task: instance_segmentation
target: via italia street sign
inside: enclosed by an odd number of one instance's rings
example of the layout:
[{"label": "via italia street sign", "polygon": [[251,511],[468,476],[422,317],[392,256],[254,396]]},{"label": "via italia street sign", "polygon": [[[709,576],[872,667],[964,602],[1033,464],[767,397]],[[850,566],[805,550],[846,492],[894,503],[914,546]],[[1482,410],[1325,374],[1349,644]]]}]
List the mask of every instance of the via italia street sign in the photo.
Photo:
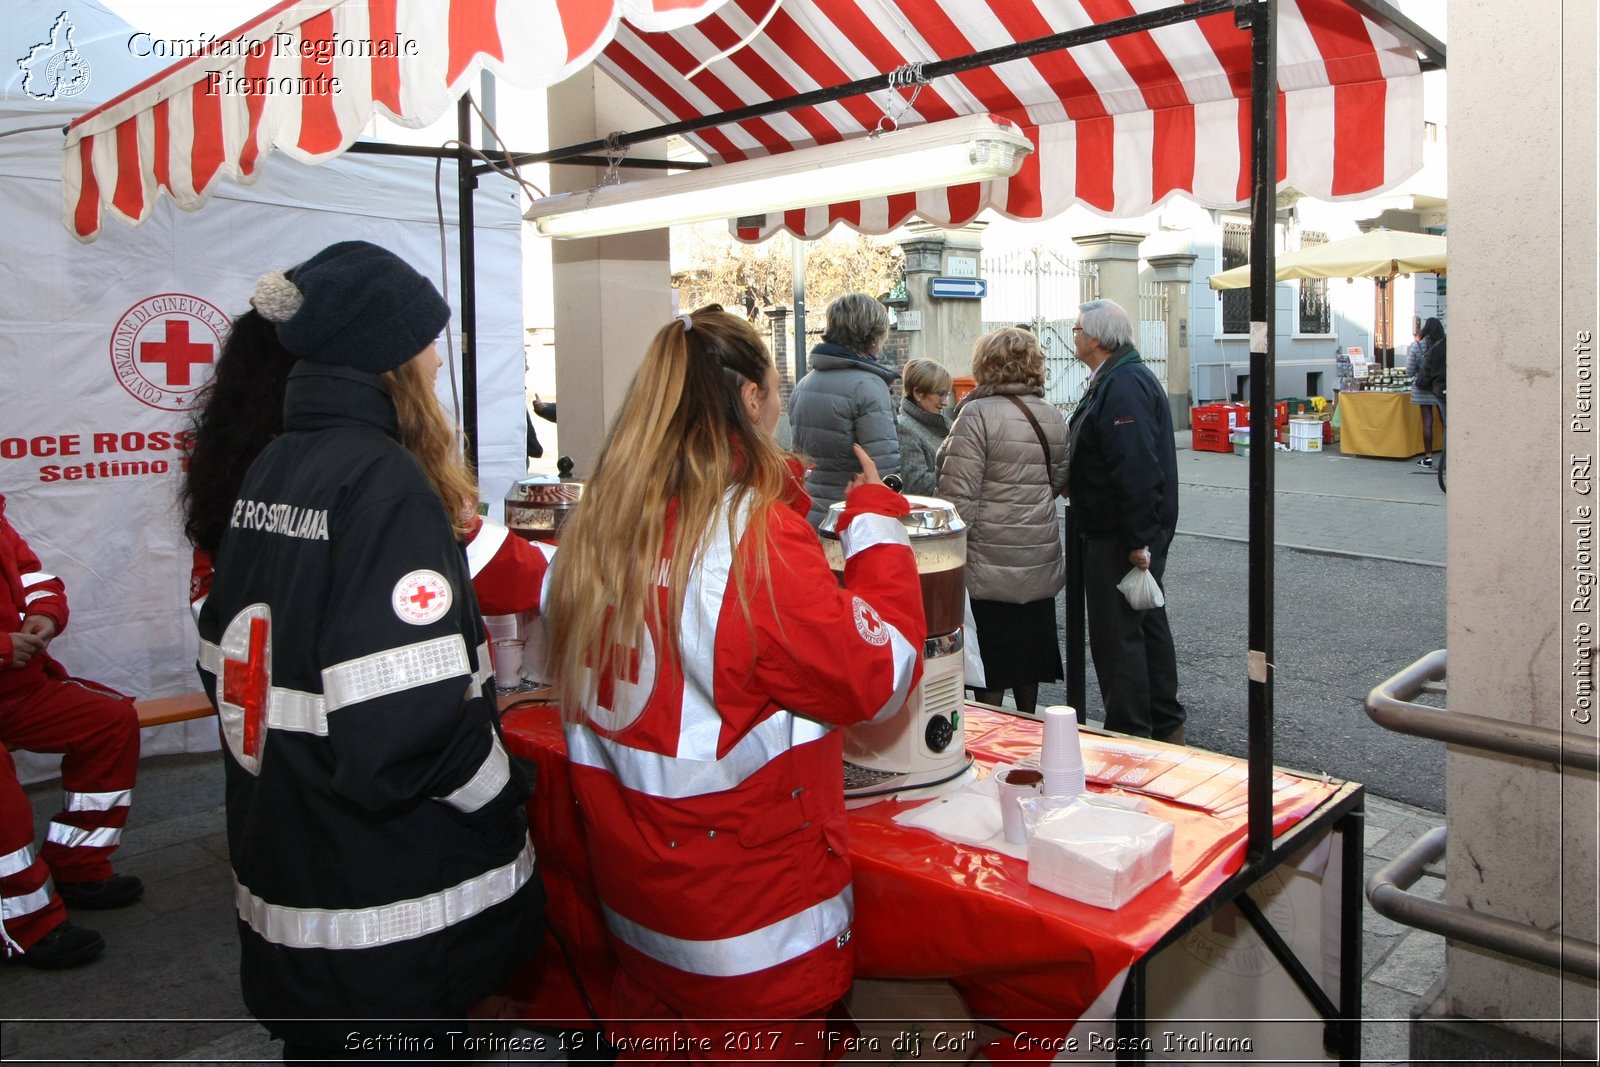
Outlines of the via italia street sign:
[{"label": "via italia street sign", "polygon": [[978,278],[938,277],[931,277],[928,282],[928,296],[935,299],[981,299],[987,295],[987,280]]}]

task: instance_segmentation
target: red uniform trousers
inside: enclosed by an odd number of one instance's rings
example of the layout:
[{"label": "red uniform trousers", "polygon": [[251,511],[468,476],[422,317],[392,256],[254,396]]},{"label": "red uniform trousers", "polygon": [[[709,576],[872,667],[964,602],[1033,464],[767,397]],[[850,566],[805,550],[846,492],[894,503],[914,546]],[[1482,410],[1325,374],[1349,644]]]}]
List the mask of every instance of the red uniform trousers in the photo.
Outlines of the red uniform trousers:
[{"label": "red uniform trousers", "polygon": [[[0,945],[8,954],[28,949],[66,918],[63,903],[46,883],[49,876],[68,882],[98,881],[114,874],[108,857],[118,847],[136,777],[139,752],[139,729],[132,699],[89,681],[40,677],[38,686],[0,696],[0,865],[0,917],[4,920]],[[64,807],[51,820],[44,844],[33,854],[33,814],[8,748],[64,755],[61,767]]]}]

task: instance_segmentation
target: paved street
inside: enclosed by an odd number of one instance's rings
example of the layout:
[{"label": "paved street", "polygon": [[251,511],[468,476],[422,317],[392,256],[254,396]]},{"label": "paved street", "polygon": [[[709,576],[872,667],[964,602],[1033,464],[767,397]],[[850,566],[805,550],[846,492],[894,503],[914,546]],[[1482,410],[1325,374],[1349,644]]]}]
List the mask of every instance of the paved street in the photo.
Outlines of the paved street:
[{"label": "paved street", "polygon": [[[1442,819],[1442,759],[1437,746],[1384,733],[1366,719],[1359,702],[1373,683],[1443,642],[1443,500],[1433,479],[1407,464],[1324,455],[1279,455],[1279,542],[1311,550],[1278,551],[1277,762],[1368,782],[1365,873],[1373,872]],[[148,882],[145,900],[125,910],[73,917],[104,933],[110,946],[104,957],[84,970],[51,974],[18,967],[0,968],[0,1016],[13,1020],[0,1027],[0,1061],[134,1064],[173,1059],[220,1064],[275,1061],[278,1048],[246,1014],[239,998],[231,884],[223,832],[221,767],[214,753],[146,760],[119,864]],[[1192,451],[1179,452],[1183,483],[1183,515],[1168,574],[1184,695],[1192,714],[1191,742],[1243,754],[1245,546],[1233,540],[1244,530],[1245,460]],[[1397,925],[1364,910],[1363,1061],[1374,1065],[1405,1062],[1408,1009],[1443,970],[1443,939]],[[53,783],[30,788],[41,831],[58,793]],[[1444,881],[1423,877],[1415,891],[1438,898]]]}]

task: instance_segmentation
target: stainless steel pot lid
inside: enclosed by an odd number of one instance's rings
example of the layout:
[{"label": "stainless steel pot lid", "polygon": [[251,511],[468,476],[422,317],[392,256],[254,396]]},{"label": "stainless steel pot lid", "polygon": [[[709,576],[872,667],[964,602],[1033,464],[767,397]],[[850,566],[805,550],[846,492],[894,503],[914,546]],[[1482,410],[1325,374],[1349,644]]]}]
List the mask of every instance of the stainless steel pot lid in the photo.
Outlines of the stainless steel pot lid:
[{"label": "stainless steel pot lid", "polygon": [[[906,499],[911,506],[911,512],[900,519],[911,538],[948,536],[964,532],[967,527],[952,503],[938,498],[916,495],[907,495]],[[841,500],[831,506],[820,527],[820,533],[827,538],[838,538],[837,527],[845,505]]]}]

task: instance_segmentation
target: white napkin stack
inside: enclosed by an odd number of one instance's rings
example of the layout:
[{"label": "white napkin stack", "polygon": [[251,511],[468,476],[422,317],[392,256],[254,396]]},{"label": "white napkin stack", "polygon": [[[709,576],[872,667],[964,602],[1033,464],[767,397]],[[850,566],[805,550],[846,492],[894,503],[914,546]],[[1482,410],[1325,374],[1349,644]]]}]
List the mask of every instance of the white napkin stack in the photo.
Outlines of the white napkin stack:
[{"label": "white napkin stack", "polygon": [[1169,822],[1151,815],[1090,804],[1079,800],[1047,813],[1033,827],[1029,845],[1029,882],[1049,891],[1102,908],[1117,909],[1171,870],[1173,828]]}]

